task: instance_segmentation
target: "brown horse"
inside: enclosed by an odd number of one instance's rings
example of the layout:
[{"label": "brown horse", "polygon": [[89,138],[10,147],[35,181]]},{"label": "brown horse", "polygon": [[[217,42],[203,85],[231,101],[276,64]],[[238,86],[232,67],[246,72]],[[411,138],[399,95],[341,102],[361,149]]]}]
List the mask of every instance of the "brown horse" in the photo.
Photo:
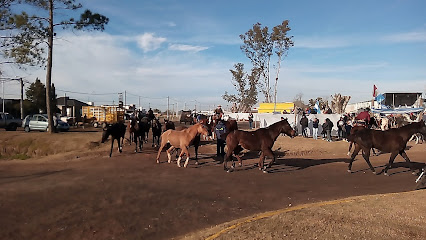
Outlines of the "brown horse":
[{"label": "brown horse", "polygon": [[412,172],[415,174],[414,169],[405,151],[406,145],[411,136],[416,133],[420,133],[426,136],[426,126],[424,121],[423,121],[413,123],[399,128],[391,129],[385,131],[377,130],[373,130],[365,128],[358,131],[348,137],[347,139],[356,143],[354,152],[352,153],[350,162],[348,168],[348,172],[352,172],[351,169],[354,159],[360,150],[363,150],[363,156],[373,173],[376,174],[375,170],[369,161],[370,151],[373,147],[380,150],[383,153],[391,153],[391,155],[388,163],[383,171],[385,176],[392,165],[396,156],[399,154],[404,158],[409,165]]},{"label": "brown horse", "polygon": [[203,134],[204,135],[208,135],[208,129],[203,125],[198,123],[188,128],[180,131],[176,130],[168,130],[161,135],[161,142],[156,161],[160,163],[159,159],[162,150],[169,142],[172,146],[167,150],[168,162],[171,163],[171,151],[175,148],[180,148],[181,152],[177,161],[178,167],[181,167],[180,162],[183,155],[186,154],[186,159],[184,167],[187,167],[189,160],[190,155],[188,149],[189,145],[191,145],[197,135]]},{"label": "brown horse", "polygon": [[291,137],[297,136],[295,132],[286,119],[280,121],[273,124],[266,128],[261,128],[254,131],[249,131],[235,130],[227,135],[226,139],[227,151],[226,155],[224,159],[224,170],[231,171],[227,167],[227,163],[228,159],[232,157],[232,153],[236,156],[239,162],[240,166],[242,165],[242,159],[237,155],[241,152],[242,148],[249,150],[256,151],[261,151],[259,162],[259,170],[263,170],[266,174],[266,167],[264,167],[264,160],[266,156],[272,157],[272,160],[267,167],[271,167],[275,160],[275,156],[272,150],[274,143],[280,134],[283,133]]}]

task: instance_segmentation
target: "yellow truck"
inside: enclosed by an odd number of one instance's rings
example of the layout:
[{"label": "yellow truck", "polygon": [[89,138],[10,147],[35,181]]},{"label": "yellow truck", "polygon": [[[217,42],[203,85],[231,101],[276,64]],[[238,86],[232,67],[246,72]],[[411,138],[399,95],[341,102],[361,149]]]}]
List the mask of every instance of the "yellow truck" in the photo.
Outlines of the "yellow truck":
[{"label": "yellow truck", "polygon": [[110,124],[119,122],[124,121],[124,114],[125,112],[123,108],[119,108],[118,106],[83,106],[82,109],[82,115],[83,119],[86,119],[86,122],[92,123],[94,127],[97,127],[101,125]]}]

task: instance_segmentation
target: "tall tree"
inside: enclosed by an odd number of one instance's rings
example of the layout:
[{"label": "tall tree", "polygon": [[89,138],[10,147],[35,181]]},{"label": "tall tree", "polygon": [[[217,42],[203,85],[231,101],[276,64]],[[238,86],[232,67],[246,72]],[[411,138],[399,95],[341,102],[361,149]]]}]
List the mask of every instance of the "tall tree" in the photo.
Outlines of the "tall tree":
[{"label": "tall tree", "polygon": [[258,92],[257,89],[258,77],[259,71],[253,67],[251,74],[249,76],[244,70],[244,63],[238,63],[234,65],[234,70],[230,69],[232,76],[232,82],[238,94],[229,94],[227,92],[222,96],[224,100],[237,105],[237,110],[244,112],[249,111],[257,102],[257,96]]},{"label": "tall tree", "polygon": [[[265,98],[265,102],[269,102],[276,101],[277,87],[280,71],[281,63],[286,56],[289,49],[293,45],[292,36],[287,36],[287,32],[291,30],[288,24],[289,20],[285,20],[279,25],[275,26],[270,33],[268,26],[262,27],[261,23],[254,24],[252,28],[245,33],[240,35],[241,40],[243,40],[243,44],[240,48],[252,62],[254,68],[259,70],[260,74],[258,75],[260,88]],[[274,48],[277,60],[274,89],[274,93],[273,95],[270,81],[270,71],[271,59],[274,55]]]},{"label": "tall tree", "polygon": [[[46,94],[46,88],[44,84],[37,78],[35,82],[31,83],[27,89],[26,90],[26,96],[28,101],[31,102],[31,106],[26,106],[29,107],[29,112],[31,113],[35,113],[42,112],[47,113]],[[51,95],[50,93],[51,98],[50,100],[53,110],[54,113],[58,112],[57,103],[55,88],[54,84],[52,84],[51,91]]]},{"label": "tall tree", "polygon": [[[34,65],[43,65],[47,60],[46,71],[46,99],[47,113],[49,117],[49,132],[53,134],[53,115],[54,109],[51,102],[52,98],[52,93],[51,89],[52,83],[52,75],[54,38],[58,32],[54,30],[58,27],[65,29],[73,28],[79,30],[104,30],[104,26],[108,23],[109,19],[103,15],[86,10],[80,15],[80,19],[66,18],[67,13],[73,13],[83,7],[81,3],[76,2],[76,0],[7,0],[11,4],[2,8],[7,20],[0,25],[2,30],[9,31],[8,37],[3,39],[3,51],[6,56],[14,60],[18,63],[26,63]],[[12,13],[13,9],[9,6],[14,3],[22,7],[30,8],[32,12],[37,14],[31,15],[25,12],[22,12],[18,14]],[[47,47],[47,57],[45,53]]]}]

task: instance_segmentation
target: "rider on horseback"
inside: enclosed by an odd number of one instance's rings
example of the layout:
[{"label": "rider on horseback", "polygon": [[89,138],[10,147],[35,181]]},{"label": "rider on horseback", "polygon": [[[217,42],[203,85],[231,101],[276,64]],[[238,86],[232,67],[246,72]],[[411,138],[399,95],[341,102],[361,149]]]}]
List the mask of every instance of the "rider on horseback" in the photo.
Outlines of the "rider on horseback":
[{"label": "rider on horseback", "polygon": [[221,120],[223,116],[223,111],[221,107],[221,105],[218,105],[216,109],[214,110],[214,114],[215,120]]}]

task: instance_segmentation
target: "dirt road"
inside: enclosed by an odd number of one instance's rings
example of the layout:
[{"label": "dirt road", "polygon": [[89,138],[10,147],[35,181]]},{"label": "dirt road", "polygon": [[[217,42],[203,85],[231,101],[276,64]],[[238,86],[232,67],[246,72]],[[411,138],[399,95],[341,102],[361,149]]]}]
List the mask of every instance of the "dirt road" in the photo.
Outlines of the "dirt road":
[{"label": "dirt road", "polygon": [[[21,160],[0,160],[0,239],[171,239],[225,222],[257,213],[303,204],[369,194],[403,192],[413,190],[415,176],[411,175],[401,157],[397,157],[395,167],[389,171],[390,177],[373,175],[359,154],[353,168],[354,174],[347,173],[348,158],[346,154],[348,143],[341,141],[332,143],[299,137],[292,139],[280,136],[274,148],[280,157],[267,175],[255,168],[257,154],[253,153],[245,155],[244,166],[231,173],[224,172],[222,165],[212,157],[215,153],[215,144],[207,143],[200,148],[200,165],[196,166],[192,160],[186,169],[166,163],[166,153],[161,154],[161,164],[155,164],[156,150],[146,144],[142,153],[133,153],[134,146],[125,146],[122,155],[114,151],[112,158],[107,157],[109,144],[94,147],[92,143],[100,139],[100,132],[90,132],[72,132],[54,139],[45,133],[29,133],[25,138],[29,136],[48,145],[61,140],[66,146],[68,139],[73,139],[73,144],[79,144],[78,150]],[[425,165],[425,145],[410,144],[408,155],[418,168]],[[388,153],[372,158],[372,164],[380,170],[387,161]],[[19,140],[21,133],[0,132],[0,138],[4,141]]]}]

